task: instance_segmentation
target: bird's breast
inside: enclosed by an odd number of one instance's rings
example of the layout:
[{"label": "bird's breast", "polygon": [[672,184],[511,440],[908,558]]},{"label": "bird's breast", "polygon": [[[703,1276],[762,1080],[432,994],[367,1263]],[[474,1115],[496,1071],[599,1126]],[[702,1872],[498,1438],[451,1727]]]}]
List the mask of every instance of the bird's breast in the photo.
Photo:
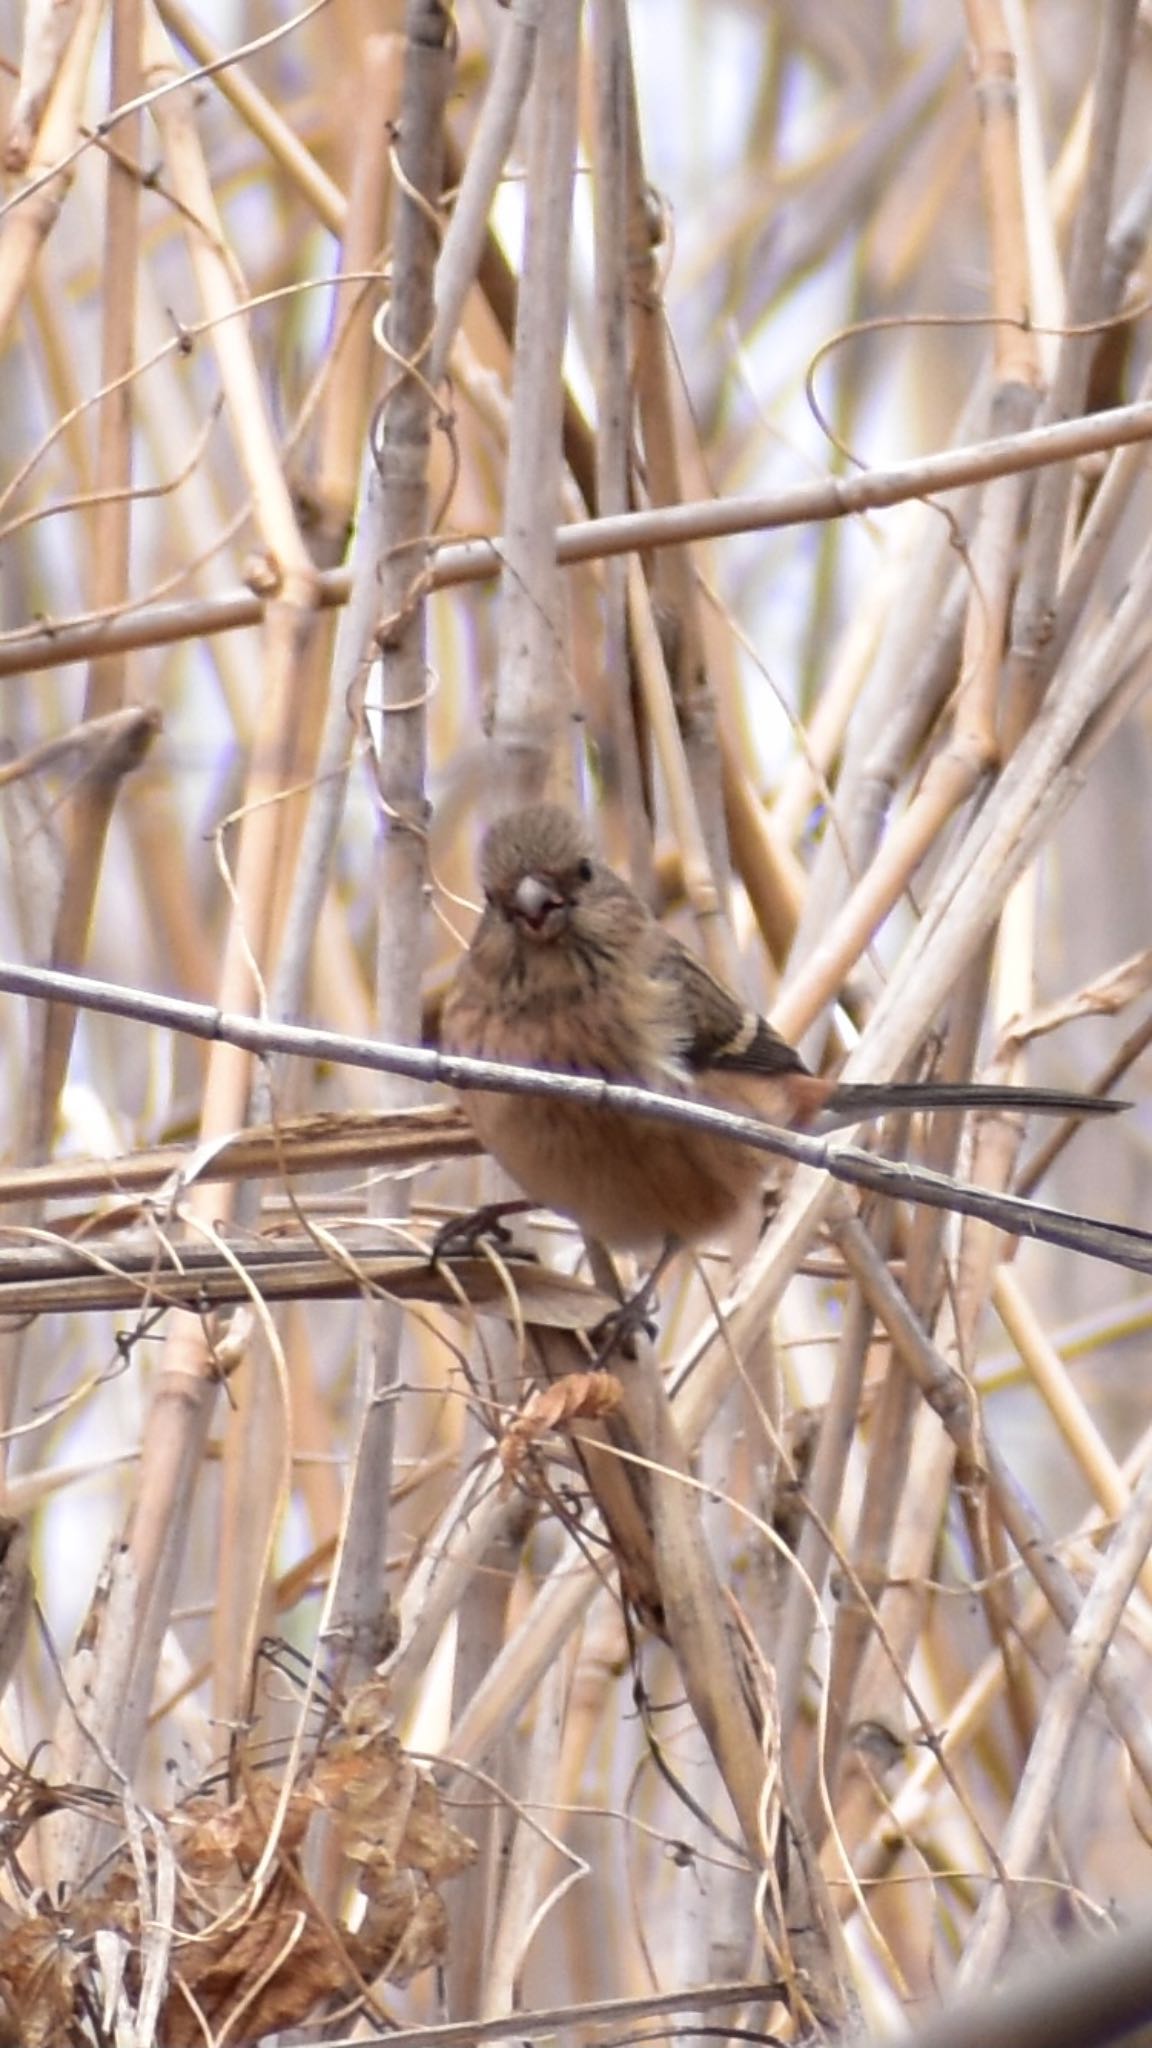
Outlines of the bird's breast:
[{"label": "bird's breast", "polygon": [[[612,1246],[646,1250],[670,1235],[692,1243],[722,1230],[758,1183],[762,1169],[756,1155],[696,1134],[693,1138],[667,1124],[585,1104],[491,1090],[468,1090],[462,1101],[477,1137],[533,1201],[573,1217],[586,1231]],[[512,1001],[509,979],[495,992],[489,976],[465,963],[445,1009],[442,1034],[448,1049],[502,1062],[695,1096],[697,1081],[678,1056],[676,993],[668,984],[641,974],[597,977],[591,996],[558,1000],[556,981],[544,982],[536,974]]]}]

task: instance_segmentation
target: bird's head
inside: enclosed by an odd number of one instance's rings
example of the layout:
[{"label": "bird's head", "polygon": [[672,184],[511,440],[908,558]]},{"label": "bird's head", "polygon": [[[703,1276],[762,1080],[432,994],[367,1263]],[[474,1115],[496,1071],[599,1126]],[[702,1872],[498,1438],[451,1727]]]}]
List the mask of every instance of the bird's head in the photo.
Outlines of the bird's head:
[{"label": "bird's head", "polygon": [[524,947],[573,946],[600,955],[627,949],[648,921],[648,911],[623,880],[595,856],[584,822],[557,803],[534,803],[495,820],[480,851],[480,882],[484,888],[488,929],[497,928],[522,952]]},{"label": "bird's head", "polygon": [[579,817],[557,805],[540,803],[498,819],[485,837],[480,856],[480,877],[488,908],[531,942],[546,943],[557,940],[569,927],[578,908],[595,890],[600,870]]}]

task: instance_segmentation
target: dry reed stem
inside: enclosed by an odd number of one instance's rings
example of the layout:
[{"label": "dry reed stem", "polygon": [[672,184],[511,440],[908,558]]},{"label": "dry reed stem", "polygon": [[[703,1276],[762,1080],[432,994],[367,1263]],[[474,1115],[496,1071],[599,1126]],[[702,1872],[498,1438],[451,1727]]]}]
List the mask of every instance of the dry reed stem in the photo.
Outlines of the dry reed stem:
[{"label": "dry reed stem", "polygon": [[[214,329],[214,343],[231,419],[253,494],[257,522],[285,593],[270,609],[267,637],[267,675],[254,740],[254,774],[249,786],[236,872],[236,907],[220,985],[247,1000],[253,985],[253,967],[268,951],[283,811],[276,798],[291,775],[296,723],[293,708],[313,580],[299,534],[246,332],[230,315],[238,308],[236,278],[196,135],[178,96],[168,94],[155,105],[175,184],[182,197],[191,266]],[[160,1645],[189,1524],[196,1473],[215,1393],[213,1360],[198,1325],[176,1320],[166,1348],[166,1362],[153,1400],[141,1464],[141,1487],[130,1538],[139,1589],[140,1619],[130,1689],[117,1725],[117,1751],[131,1770],[141,1738]],[[242,1122],[248,1086],[247,1063],[223,1048],[209,1062],[201,1130],[204,1137],[220,1136]],[[179,76],[153,23],[148,32],[146,71],[155,83]],[[194,1189],[189,1202],[189,1221],[211,1217]],[[232,1684],[229,1711],[237,1705]]]},{"label": "dry reed stem", "polygon": [[[1141,402],[860,475],[796,485],[762,498],[750,496],[682,504],[557,528],[555,538],[557,561],[572,563],[649,547],[676,547],[686,542],[842,518],[1012,473],[1140,443],[1152,436],[1152,402]],[[119,621],[62,620],[47,632],[28,626],[0,639],[0,675],[59,666],[63,662],[107,651],[159,646],[261,623],[267,602],[259,593],[245,592],[186,605],[172,604]],[[499,574],[507,543],[500,536],[440,546],[429,578],[432,590],[485,581]],[[347,572],[330,570],[316,576],[318,601],[326,605],[346,602]]]},{"label": "dry reed stem", "polygon": [[[633,464],[633,398],[628,345],[629,250],[628,237],[635,149],[634,76],[626,6],[622,0],[594,0],[589,10],[594,100],[592,155],[595,222],[596,507],[601,516],[626,513],[631,499]],[[652,891],[652,847],[645,825],[646,754],[633,703],[626,609],[628,568],[621,562],[606,562],[601,571],[603,622],[600,649],[601,690],[606,701],[605,733],[601,742],[607,814],[607,843],[613,857],[624,851],[628,870],[646,898]]]},{"label": "dry reed stem", "polygon": [[237,60],[225,61],[225,51],[213,40],[195,14],[177,0],[158,0],[157,11],[162,22],[202,67],[212,67],[219,89],[275,164],[289,177],[318,216],[335,234],[344,231],[347,196],[323,170]]},{"label": "dry reed stem", "polygon": [[428,360],[429,381],[436,387],[446,372],[467,297],[479,271],[494,194],[507,164],[535,65],[542,0],[515,0],[502,31],[492,73],[443,242],[436,277],[436,325]]},{"label": "dry reed stem", "polygon": [[[428,466],[433,418],[426,366],[433,321],[433,270],[438,251],[443,119],[451,75],[450,22],[444,11],[435,4],[408,8],[395,215],[392,291],[387,318],[385,392],[373,432],[375,459],[361,511],[357,564],[360,582],[351,615],[362,627],[357,641],[342,637],[332,702],[363,701],[365,669],[372,656],[366,628],[372,608],[372,646],[379,652],[379,688],[372,691],[383,834],[378,857],[377,1018],[382,1033],[416,1039],[420,1033],[422,954],[412,935],[419,930],[425,873],[425,778],[427,669],[420,578],[429,515]],[[395,1402],[402,1323],[395,1308],[380,1302],[368,1314],[361,1340],[355,1458],[329,1623],[353,1684],[367,1678],[387,1641],[386,1545],[395,1437]],[[381,1188],[374,1204],[377,1214],[404,1214],[393,1189]],[[411,1095],[401,1083],[383,1083],[383,1106],[398,1105]]]},{"label": "dry reed stem", "polygon": [[[524,94],[527,161],[503,491],[505,534],[493,677],[483,693],[481,716],[490,739],[484,808],[488,813],[541,794],[549,777],[558,793],[571,789],[575,762],[564,733],[572,702],[570,638],[554,538],[562,506],[565,391],[562,365],[569,310],[569,259],[578,126],[579,0],[560,0],[545,9],[528,8],[515,23],[495,80],[499,92],[479,162],[487,183],[496,173],[496,144],[510,140],[518,99]],[[478,1865],[463,1889],[462,1912],[473,1937],[455,1958],[450,1983],[451,2011],[501,2010],[507,2000],[515,1932],[502,1952],[493,1947],[497,1929],[523,1919],[510,1908],[503,1859],[510,1820],[494,1809],[482,1817]],[[512,1587],[530,1520],[525,1516],[504,1522],[485,1558],[476,1597],[461,1612],[451,1692],[453,1718],[483,1682],[506,1636]],[[505,1341],[486,1360],[490,1399],[512,1400],[521,1369],[516,1347]],[[525,1757],[508,1745],[500,1775],[514,1803],[522,1794]],[[534,1853],[521,1834],[517,1868],[530,1884]]]},{"label": "dry reed stem", "polygon": [[627,617],[640,694],[681,859],[684,892],[695,920],[699,949],[715,972],[731,981],[736,979],[734,948],[711,863],[691,767],[685,747],[683,711],[677,705],[654,614],[653,598],[637,561],[629,565],[627,581]]},{"label": "dry reed stem", "polygon": [[[998,1510],[1011,1532],[1022,1562],[1032,1571],[1063,1626],[1071,1632],[1082,1608],[1068,1577],[1051,1557],[1042,1554],[1043,1535],[993,1444],[978,1445],[974,1432],[974,1409],[964,1381],[935,1349],[867,1245],[857,1238],[855,1270],[872,1308],[882,1317],[905,1366],[914,1377],[960,1453],[974,1466],[978,1450],[987,1462],[989,1484],[994,1487]],[[1133,1763],[1147,1786],[1152,1765],[1152,1748],[1139,1714],[1135,1714],[1120,1670],[1100,1670],[1100,1691],[1120,1738],[1129,1745]]]},{"label": "dry reed stem", "polygon": [[65,49],[39,127],[35,146],[27,164],[26,188],[9,207],[0,236],[0,335],[8,333],[45,242],[51,233],[71,182],[71,170],[86,78],[100,24],[101,10],[95,3],[80,7],[73,33]]},{"label": "dry reed stem", "polygon": [[[1113,306],[1104,304],[1102,258],[1110,215],[1121,119],[1130,66],[1137,9],[1128,0],[1118,0],[1103,15],[1095,76],[1090,92],[1091,134],[1086,143],[1087,178],[1076,214],[1070,259],[1064,316],[1069,323],[1083,328]],[[1027,544],[1014,605],[1006,690],[1007,739],[1010,746],[1028,723],[1042,694],[1045,678],[1044,646],[1050,632],[1072,483],[1070,476],[1053,472],[1039,480],[1033,499]],[[1086,334],[1066,333],[1062,338],[1042,414],[1047,419],[1065,418],[1083,406],[1091,366],[1092,340]]]},{"label": "dry reed stem", "polygon": [[[907,1826],[916,1831],[925,1817],[924,1792],[938,1772],[941,1757],[960,1754],[972,1743],[995,1705],[1003,1682],[1003,1665],[998,1656],[989,1657],[971,1677],[962,1695],[955,1700],[955,1711],[937,1754],[919,1761],[886,1814],[880,1817],[858,1863],[862,1877],[875,1876]],[[1045,1596],[1034,1592],[1022,1607],[1016,1623],[1022,1640],[1034,1642],[1048,1610]],[[1099,1535],[1103,1523],[1095,1511],[1082,1524],[1079,1534]],[[1128,1462],[1130,1471],[1143,1470],[1148,1444],[1144,1442]],[[1058,1600],[1076,1591],[1070,1573],[1061,1585],[1054,1583]],[[1079,1610],[1076,1600],[1067,1610],[1070,1618]]]},{"label": "dry reed stem", "polygon": [[[7,1450],[11,1511],[28,1511],[52,1640],[64,1653],[89,1586],[58,1561],[134,1525],[112,1603],[72,1657],[94,1724],[80,1733],[33,1638],[4,1705],[4,1753],[21,1759],[58,1718],[53,1777],[103,1782],[116,1741],[135,1766],[118,1816],[147,1933],[71,1944],[96,2013],[123,1943],[117,2027],[156,2037],[172,1972],[198,1981],[178,1941],[177,1831],[148,1817],[164,1757],[184,1757],[186,1782],[221,1759],[206,1700],[239,1703],[262,1614],[313,1662],[232,1754],[275,1793],[220,1939],[242,1944],[282,1885],[292,1772],[314,1770],[308,1704],[347,1493],[355,1338],[380,1290],[405,1293],[396,1461],[361,1553],[401,1616],[388,1671],[407,1740],[438,1755],[484,1855],[447,1893],[449,2002],[467,2031],[536,2034],[535,2005],[609,1993],[745,1969],[769,1906],[708,1828],[727,1808],[700,1726],[718,1727],[741,1808],[773,1761],[753,1840],[777,1826],[776,1787],[825,1839],[810,1902],[792,1858],[778,1982],[739,2020],[778,2033],[850,1995],[822,1884],[848,1924],[853,1973],[883,2007],[935,1998],[967,1938],[972,1971],[1001,1954],[1005,1866],[1030,1930],[1138,1891],[1147,1873],[1124,1782],[1152,1783],[1138,1690],[1146,1595],[1101,1577],[1101,1522],[1142,1496],[1143,1383],[1116,1348],[1144,1313],[1115,1270],[1011,1249],[986,1232],[891,1222],[891,1240],[797,1270],[834,1203],[805,1169],[714,1310],[695,1271],[669,1279],[661,1350],[671,1395],[637,1375],[632,1428],[603,1415],[532,1437],[550,1399],[570,1399],[595,1288],[499,1254],[424,1268],[427,1222],[469,1196],[455,1112],[366,1124],[373,1074],[335,1065],[336,1041],[239,1026],[231,1053],[209,1002],[251,1014],[268,976],[270,1015],[419,1041],[422,1017],[405,978],[393,1022],[373,1011],[371,841],[379,807],[353,746],[347,693],[382,611],[372,533],[350,571],[335,567],[371,401],[364,314],[389,250],[375,116],[399,45],[373,50],[346,4],[253,38],[235,62],[175,0],[161,0],[164,27],[211,75],[148,106],[103,123],[87,14],[64,61],[31,50],[15,133],[33,153],[0,232],[0,294],[14,395],[0,429],[7,629],[0,650],[15,767],[0,779],[12,887],[1,955],[47,958],[64,846],[78,840],[100,742],[81,726],[70,663],[97,663],[165,725],[63,897],[97,977],[201,999],[189,1046],[162,1005],[83,1019],[68,1066],[58,1157],[4,1174],[3,1296],[37,1307]],[[420,342],[452,428],[456,491],[435,544],[418,518],[400,586],[427,566],[428,668],[396,693],[426,725],[437,911],[466,926],[475,817],[507,786],[478,743],[486,697],[530,784],[587,789],[614,855],[675,919],[704,911],[725,967],[764,1002],[787,970],[778,1018],[877,1075],[912,1057],[945,1018],[947,1060],[1025,1059],[1047,1076],[1128,1071],[1149,1032],[1070,1005],[1047,1040],[1005,1043],[1005,1012],[1092,990],[1141,940],[1148,400],[1124,405],[1126,349],[1147,392],[1138,284],[1152,185],[1136,159],[1148,88],[1132,0],[1055,33],[1049,0],[968,8],[987,120],[981,146],[957,17],[893,24],[864,9],[778,13],[753,33],[746,9],[618,1],[557,12],[462,4],[447,177],[460,185]],[[141,1446],[143,1310],[175,1297],[249,1305],[281,1375],[230,1325],[230,1409],[221,1435],[199,1322],[166,1358]],[[1145,1205],[1137,1118],[1058,1164],[1057,1202],[1138,1222]],[[309,1963],[300,1913],[332,1893],[322,1857],[216,2027],[268,2012],[278,1955]],[[105,1824],[90,1805],[40,1825],[18,1851],[31,1880],[80,1870]],[[727,1658],[698,1648],[729,1599],[766,1729],[749,1751]],[[445,1183],[414,1190],[416,1242],[392,1245],[394,1176],[439,1157]],[[126,191],[120,303],[92,257],[114,229],[98,157]],[[683,1668],[647,1634],[668,1571],[696,1584],[676,1626]],[[979,1130],[964,1170],[1011,1186],[1015,1138]],[[289,549],[289,587],[243,565],[260,526]],[[526,143],[539,237],[516,307]],[[9,1101],[22,1100],[30,1033],[8,1003]],[[1019,380],[1038,384],[1047,429],[1008,435]],[[429,1974],[386,2000],[397,2019],[438,2016]],[[254,1114],[248,1063],[283,1042],[308,1059],[279,1062]],[[228,890],[203,835],[242,811]],[[130,119],[171,138],[132,186]],[[862,471],[814,428],[800,389],[812,357],[814,393]],[[1064,266],[1073,329],[1128,308],[1108,336],[1039,331],[1059,319]],[[430,1029],[457,941],[441,933],[422,1028]],[[417,867],[384,930],[415,940]],[[1020,1350],[989,1370],[988,1297]],[[505,1498],[490,1445],[529,1443]],[[11,1866],[0,1877],[21,1938],[35,1926]],[[724,2025],[727,2003],[700,1985],[694,2019]],[[732,851],[734,940],[716,916]],[[628,1636],[614,1555],[633,1560]],[[889,1731],[886,1751],[856,1744],[863,1716]],[[331,661],[319,608],[345,607]],[[1028,1667],[1059,1672],[1049,1713]],[[98,419],[130,422],[100,457]],[[100,540],[132,525],[130,562]],[[286,1116],[302,1083],[318,1115]]]},{"label": "dry reed stem", "polygon": [[984,1982],[1002,1954],[1010,1931],[1015,1887],[1025,1880],[1028,1867],[1036,1859],[1055,1807],[1061,1775],[1103,1659],[1121,1623],[1123,1612],[1152,1545],[1152,1467],[1146,1467],[1114,1532],[1068,1640],[1062,1664],[1050,1686],[1023,1777],[1005,1829],[1001,1854],[1008,1878],[1004,1887],[987,1892],[969,1934],[958,1972],[960,1985]]},{"label": "dry reed stem", "polygon": [[[140,193],[138,168],[141,121],[138,114],[121,125],[121,156],[111,163],[103,261],[108,275],[124,283],[107,302],[101,348],[101,382],[110,394],[99,409],[94,484],[97,499],[91,527],[93,607],[98,611],[119,605],[128,593],[133,455],[131,392],[125,381],[134,363]],[[92,909],[100,878],[105,841],[121,780],[111,761],[106,772],[86,777],[68,813],[68,840],[59,912],[51,955],[58,964],[79,965],[85,956]],[[68,1010],[54,1009],[44,1017],[44,1042],[36,1061],[38,1086],[29,1135],[31,1156],[37,1156],[49,1143],[70,1054],[75,1018]],[[143,10],[139,0],[125,0],[114,13],[111,78],[113,101],[124,104],[137,98],[142,84]],[[92,664],[83,714],[87,721],[112,717],[124,707],[125,675],[124,658],[112,655]]]},{"label": "dry reed stem", "polygon": [[570,768],[559,744],[566,711],[568,665],[554,533],[560,519],[559,471],[547,457],[559,446],[563,401],[562,356],[566,327],[568,260],[575,158],[580,11],[578,0],[555,0],[540,19],[530,101],[531,117],[522,271],[518,299],[514,375],[507,464],[497,683],[492,696],[491,729],[501,807],[540,796],[550,771],[561,788],[570,786]]},{"label": "dry reed stem", "polygon": [[404,47],[399,36],[369,38],[364,53],[364,104],[353,162],[340,260],[348,278],[338,287],[333,306],[333,351],[340,373],[329,382],[316,473],[315,493],[319,526],[315,553],[329,567],[341,560],[353,521],[366,428],[369,421],[375,357],[372,329],[375,296],[354,280],[383,258],[392,194],[390,138],[401,112]]}]

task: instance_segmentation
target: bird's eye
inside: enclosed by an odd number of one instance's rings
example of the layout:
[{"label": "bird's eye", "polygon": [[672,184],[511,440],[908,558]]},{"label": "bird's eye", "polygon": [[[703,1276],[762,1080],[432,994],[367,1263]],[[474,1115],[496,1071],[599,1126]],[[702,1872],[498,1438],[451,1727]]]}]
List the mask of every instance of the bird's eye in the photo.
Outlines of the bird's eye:
[{"label": "bird's eye", "polygon": [[593,877],[593,865],[590,859],[584,858],[578,862],[576,873],[578,880],[585,884],[590,882]]}]

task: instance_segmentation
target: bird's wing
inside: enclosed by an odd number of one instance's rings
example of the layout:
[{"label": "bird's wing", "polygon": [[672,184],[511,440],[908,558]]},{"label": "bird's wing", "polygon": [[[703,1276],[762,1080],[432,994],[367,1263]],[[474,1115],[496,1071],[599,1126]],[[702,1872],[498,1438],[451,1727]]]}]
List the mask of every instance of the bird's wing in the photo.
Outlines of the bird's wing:
[{"label": "bird's wing", "polygon": [[681,1029],[680,1056],[692,1069],[766,1075],[808,1072],[799,1054],[756,1013],[748,1009],[678,940],[663,930],[653,968],[658,979],[673,983],[679,999],[677,1008]]}]

